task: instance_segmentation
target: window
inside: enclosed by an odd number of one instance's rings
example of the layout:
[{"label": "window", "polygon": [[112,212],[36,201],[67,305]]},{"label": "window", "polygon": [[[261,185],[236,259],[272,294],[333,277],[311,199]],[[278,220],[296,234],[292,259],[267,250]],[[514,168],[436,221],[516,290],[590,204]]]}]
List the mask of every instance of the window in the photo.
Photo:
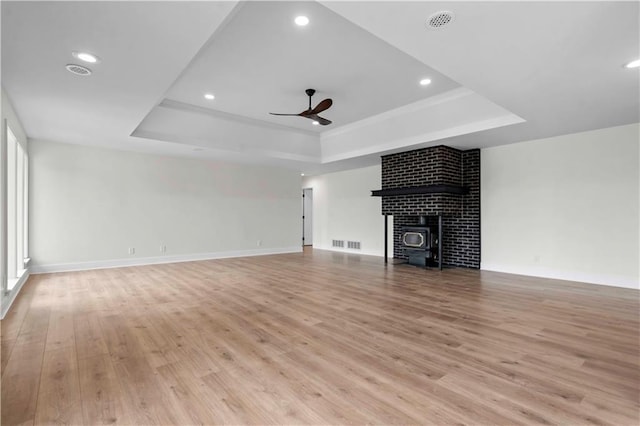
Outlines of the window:
[{"label": "window", "polygon": [[6,216],[7,224],[7,290],[11,290],[15,285],[24,272],[28,258],[28,156],[24,148],[17,140],[11,129],[7,126],[7,173],[6,177],[7,187],[7,212]]},{"label": "window", "polygon": [[17,266],[16,247],[17,234],[16,225],[16,193],[17,185],[16,172],[17,140],[11,131],[7,126],[7,175],[6,179],[7,183],[7,269],[8,289],[10,290],[13,286],[17,277],[16,264]]}]

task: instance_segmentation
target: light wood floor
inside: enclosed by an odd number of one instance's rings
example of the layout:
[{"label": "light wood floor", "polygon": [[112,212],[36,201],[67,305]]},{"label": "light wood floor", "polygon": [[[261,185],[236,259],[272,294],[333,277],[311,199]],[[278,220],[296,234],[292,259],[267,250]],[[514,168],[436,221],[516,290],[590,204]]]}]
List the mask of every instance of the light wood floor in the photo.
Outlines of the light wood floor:
[{"label": "light wood floor", "polygon": [[384,265],[379,258],[307,251],[303,254],[282,255],[32,276],[2,325],[2,425],[55,423],[78,424],[474,424],[639,424],[639,295],[637,291],[468,270],[425,270],[405,265]]}]

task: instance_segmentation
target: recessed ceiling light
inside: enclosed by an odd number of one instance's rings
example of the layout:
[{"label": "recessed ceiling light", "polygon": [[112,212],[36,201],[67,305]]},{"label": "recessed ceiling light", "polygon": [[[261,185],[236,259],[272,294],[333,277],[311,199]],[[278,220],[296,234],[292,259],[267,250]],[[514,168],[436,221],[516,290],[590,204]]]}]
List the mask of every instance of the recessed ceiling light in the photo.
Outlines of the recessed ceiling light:
[{"label": "recessed ceiling light", "polygon": [[309,20],[308,17],[304,16],[297,16],[294,21],[298,26],[305,26],[309,24]]},{"label": "recessed ceiling light", "polygon": [[301,173],[301,176],[305,176],[305,174],[303,173]]},{"label": "recessed ceiling light", "polygon": [[71,53],[74,57],[85,62],[90,63],[95,63],[99,62],[99,58],[95,55],[87,52],[79,52],[75,51]]},{"label": "recessed ceiling light", "polygon": [[206,93],[204,96],[204,98],[208,100],[212,100],[216,98],[215,97],[214,95],[210,93]]},{"label": "recessed ceiling light", "polygon": [[626,68],[635,68],[640,67],[640,59],[638,59],[633,61],[632,61],[625,65]]},{"label": "recessed ceiling light", "polygon": [[314,120],[313,122],[312,120],[312,124],[315,125],[319,125],[319,122]]},{"label": "recessed ceiling light", "polygon": [[429,85],[431,82],[431,80],[427,78],[420,80],[419,84],[423,86]]}]

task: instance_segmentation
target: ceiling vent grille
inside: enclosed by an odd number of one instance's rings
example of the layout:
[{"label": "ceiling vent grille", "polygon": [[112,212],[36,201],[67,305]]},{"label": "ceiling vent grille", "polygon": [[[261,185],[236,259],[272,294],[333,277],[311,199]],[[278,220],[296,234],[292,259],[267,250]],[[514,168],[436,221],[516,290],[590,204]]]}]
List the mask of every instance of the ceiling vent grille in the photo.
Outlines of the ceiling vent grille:
[{"label": "ceiling vent grille", "polygon": [[427,27],[434,29],[438,29],[449,24],[453,21],[455,16],[453,12],[447,11],[442,11],[432,14],[427,20]]},{"label": "ceiling vent grille", "polygon": [[82,76],[86,76],[91,75],[92,71],[90,69],[80,65],[74,64],[68,64],[67,66],[66,64],[66,69],[70,72],[74,74]]}]

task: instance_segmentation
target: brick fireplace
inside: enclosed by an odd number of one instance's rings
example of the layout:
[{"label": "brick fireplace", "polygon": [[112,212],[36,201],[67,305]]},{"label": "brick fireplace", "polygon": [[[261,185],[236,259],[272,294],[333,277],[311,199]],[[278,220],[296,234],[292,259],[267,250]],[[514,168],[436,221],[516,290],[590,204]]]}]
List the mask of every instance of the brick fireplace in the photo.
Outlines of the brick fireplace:
[{"label": "brick fireplace", "polygon": [[475,268],[480,268],[480,151],[476,149],[463,151],[442,145],[434,147],[382,156],[382,190],[372,191],[374,196],[382,196],[382,214],[394,216],[393,245],[395,258],[408,259],[402,244],[403,228],[424,224],[426,215],[427,226],[436,229],[438,222],[438,214],[442,219],[442,244],[442,265]]}]

